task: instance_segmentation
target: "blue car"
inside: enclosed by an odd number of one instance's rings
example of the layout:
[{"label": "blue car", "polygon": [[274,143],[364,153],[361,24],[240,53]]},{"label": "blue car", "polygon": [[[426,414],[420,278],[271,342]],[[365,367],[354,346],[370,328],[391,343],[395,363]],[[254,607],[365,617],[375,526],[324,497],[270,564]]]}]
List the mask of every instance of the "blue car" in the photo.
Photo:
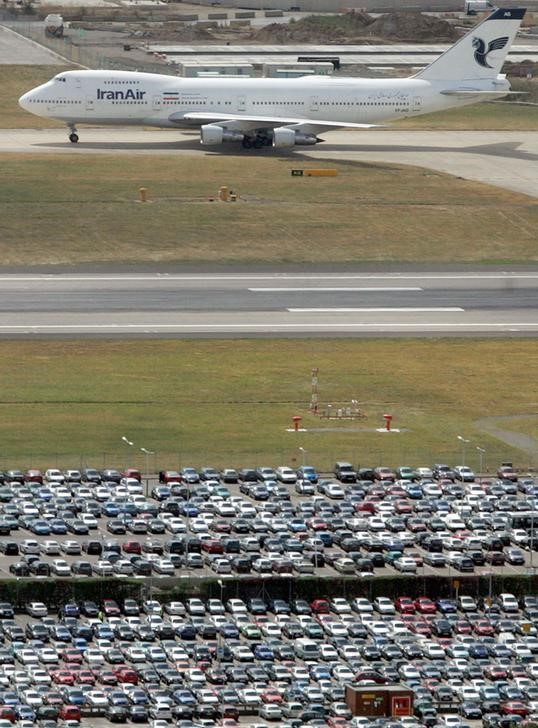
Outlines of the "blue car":
[{"label": "blue car", "polygon": [[59,518],[50,520],[50,529],[52,534],[57,535],[66,535],[68,531],[67,525],[63,519],[57,519]]},{"label": "blue car", "polygon": [[268,661],[274,661],[275,658],[273,650],[267,645],[262,643],[257,645],[254,649],[254,654],[257,659]]},{"label": "blue car", "polygon": [[110,517],[114,517],[118,515],[120,511],[120,507],[118,503],[107,501],[101,507],[103,515]]},{"label": "blue car", "polygon": [[36,519],[29,524],[29,528],[34,535],[45,536],[50,535],[51,531],[50,525],[47,521],[41,520]]}]

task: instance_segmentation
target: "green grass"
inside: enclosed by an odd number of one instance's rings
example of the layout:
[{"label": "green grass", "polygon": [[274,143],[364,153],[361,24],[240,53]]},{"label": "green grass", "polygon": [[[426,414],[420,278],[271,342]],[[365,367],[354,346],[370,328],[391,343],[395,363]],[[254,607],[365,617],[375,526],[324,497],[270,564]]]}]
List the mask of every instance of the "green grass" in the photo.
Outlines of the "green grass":
[{"label": "green grass", "polygon": [[465,131],[469,130],[488,131],[536,131],[538,127],[538,106],[500,102],[483,102],[478,104],[449,110],[444,112],[423,115],[413,118],[403,120],[392,125],[394,129],[443,130]]},{"label": "green grass", "polygon": [[[476,419],[499,414],[531,414],[536,408],[532,401],[537,372],[535,340],[512,339],[508,354],[503,340],[311,340],[288,340],[85,342],[0,342],[0,376],[3,384],[0,406],[1,466],[82,463],[143,463],[141,451],[122,449],[121,437],[126,434],[136,445],[157,451],[152,466],[269,464],[296,463],[300,457],[299,446],[306,448],[308,461],[325,470],[338,458],[373,464],[430,464],[437,460],[455,463],[461,460],[458,433],[472,440],[466,459],[477,467],[476,444],[486,448],[491,466],[507,458],[526,468],[530,457],[477,430]],[[311,368],[318,366],[320,403],[340,404],[358,399],[368,418],[350,422],[326,421],[309,414]],[[385,412],[391,412],[402,433],[389,435],[375,432]],[[301,415],[309,433],[287,433],[293,415]]]},{"label": "green grass", "polygon": [[[2,234],[0,238],[0,258],[4,265],[112,262],[205,262],[240,263],[269,262],[352,263],[373,261],[446,262],[535,261],[538,257],[536,242],[538,204],[526,196],[419,168],[354,162],[302,164],[300,158],[245,158],[216,155],[190,157],[93,155],[43,155],[1,154],[0,198],[2,202]],[[292,167],[336,167],[340,175],[334,178],[291,178]],[[227,185],[241,195],[237,203],[210,202],[221,185]],[[142,205],[138,200],[139,186],[148,187],[151,202]]]},{"label": "green grass", "polygon": [[65,124],[30,114],[19,107],[18,98],[32,88],[48,81],[56,74],[71,68],[66,66],[2,65],[2,74],[0,80],[0,128],[6,129],[13,128],[40,128],[61,127]]}]

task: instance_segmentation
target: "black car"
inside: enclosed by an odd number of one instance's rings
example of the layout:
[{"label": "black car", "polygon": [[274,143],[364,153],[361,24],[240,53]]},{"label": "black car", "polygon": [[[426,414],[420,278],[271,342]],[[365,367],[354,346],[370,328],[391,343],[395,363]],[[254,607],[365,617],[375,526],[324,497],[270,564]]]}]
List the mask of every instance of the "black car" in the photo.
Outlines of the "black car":
[{"label": "black car", "polygon": [[112,722],[126,722],[129,716],[129,707],[122,705],[109,705],[104,712],[104,717],[108,720]]},{"label": "black car", "polygon": [[149,720],[149,714],[147,708],[143,705],[131,705],[128,710],[128,717],[131,722],[140,723],[147,723]]}]

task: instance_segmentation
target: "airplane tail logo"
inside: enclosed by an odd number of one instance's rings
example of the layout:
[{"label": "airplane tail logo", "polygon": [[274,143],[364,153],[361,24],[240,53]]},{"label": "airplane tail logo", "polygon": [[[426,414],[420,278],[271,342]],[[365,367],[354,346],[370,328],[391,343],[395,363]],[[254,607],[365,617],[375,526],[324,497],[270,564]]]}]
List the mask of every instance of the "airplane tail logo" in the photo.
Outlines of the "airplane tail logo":
[{"label": "airplane tail logo", "polygon": [[474,51],[474,58],[479,65],[485,68],[493,68],[487,61],[487,56],[493,51],[503,49],[508,44],[509,38],[508,36],[502,36],[489,42],[486,49],[486,42],[481,38],[473,37],[472,44]]},{"label": "airplane tail logo", "polygon": [[426,68],[418,72],[414,77],[432,81],[441,81],[445,83],[456,82],[494,81],[501,72],[504,63],[519,29],[525,13],[525,8],[515,8],[505,9],[501,8],[494,11]]}]

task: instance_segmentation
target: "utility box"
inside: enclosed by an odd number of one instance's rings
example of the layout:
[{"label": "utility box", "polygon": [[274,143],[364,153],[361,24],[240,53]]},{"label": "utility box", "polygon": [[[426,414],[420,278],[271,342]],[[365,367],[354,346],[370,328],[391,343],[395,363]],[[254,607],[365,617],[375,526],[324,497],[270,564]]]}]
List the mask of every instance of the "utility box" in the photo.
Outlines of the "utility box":
[{"label": "utility box", "polygon": [[373,685],[361,686],[347,684],[346,689],[346,704],[354,716],[377,717],[400,717],[413,715],[413,690],[400,685]]}]

